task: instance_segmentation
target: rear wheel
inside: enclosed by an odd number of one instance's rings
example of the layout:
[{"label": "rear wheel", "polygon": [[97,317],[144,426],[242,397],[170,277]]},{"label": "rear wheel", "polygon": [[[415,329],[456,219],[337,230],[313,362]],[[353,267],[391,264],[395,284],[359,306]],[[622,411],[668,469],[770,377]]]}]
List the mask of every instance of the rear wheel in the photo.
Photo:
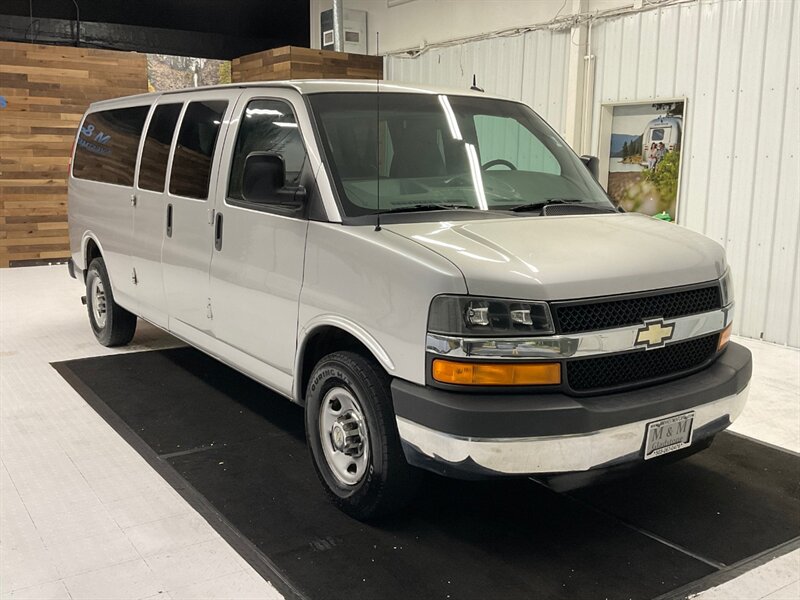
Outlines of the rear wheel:
[{"label": "rear wheel", "polygon": [[311,377],[306,396],[306,435],[316,472],[331,501],[343,511],[360,520],[374,519],[398,510],[413,498],[418,486],[419,473],[406,462],[399,439],[389,390],[390,378],[374,360],[353,352],[336,352],[325,357],[317,364]]},{"label": "rear wheel", "polygon": [[95,258],[89,266],[86,279],[86,302],[91,326],[96,338],[102,345],[111,347],[125,345],[131,341],[135,332],[137,320],[136,316],[115,303],[113,293],[103,258]]}]

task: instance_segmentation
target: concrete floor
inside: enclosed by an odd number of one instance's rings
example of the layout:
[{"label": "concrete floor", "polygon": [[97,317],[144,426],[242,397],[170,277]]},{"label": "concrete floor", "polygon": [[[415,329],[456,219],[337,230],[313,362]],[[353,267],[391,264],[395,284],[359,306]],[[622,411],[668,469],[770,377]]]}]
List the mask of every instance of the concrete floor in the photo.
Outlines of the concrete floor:
[{"label": "concrete floor", "polygon": [[[134,342],[124,349],[105,349],[94,341],[81,301],[82,285],[68,277],[65,266],[0,269],[0,598],[9,598],[162,598],[281,598],[280,593],[262,579],[214,530],[115,433],[49,365],[54,361],[175,346],[176,339],[141,321]],[[800,351],[740,338],[754,353],[755,369],[749,404],[732,430],[800,453]],[[696,596],[702,600],[727,599],[800,598],[800,551],[794,551]]]}]

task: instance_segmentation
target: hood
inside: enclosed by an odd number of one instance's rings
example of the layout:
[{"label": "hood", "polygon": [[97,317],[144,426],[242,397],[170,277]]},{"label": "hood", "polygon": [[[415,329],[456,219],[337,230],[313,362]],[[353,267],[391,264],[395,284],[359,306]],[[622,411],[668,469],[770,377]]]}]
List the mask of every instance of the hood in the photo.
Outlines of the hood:
[{"label": "hood", "polygon": [[412,240],[447,258],[463,272],[469,294],[537,300],[565,300],[643,291],[711,281],[722,276],[727,265],[723,248],[708,238],[677,225],[636,214],[610,214],[606,215],[508,218],[452,222],[386,224],[384,228]]}]

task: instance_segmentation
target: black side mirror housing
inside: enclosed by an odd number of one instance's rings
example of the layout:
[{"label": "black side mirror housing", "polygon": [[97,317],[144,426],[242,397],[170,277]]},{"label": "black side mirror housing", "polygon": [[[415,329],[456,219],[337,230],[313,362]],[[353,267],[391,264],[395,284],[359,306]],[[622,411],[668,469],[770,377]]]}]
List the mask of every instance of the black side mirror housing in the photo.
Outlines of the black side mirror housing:
[{"label": "black side mirror housing", "polygon": [[599,158],[593,156],[584,155],[580,157],[581,160],[592,175],[596,180],[599,180]]},{"label": "black side mirror housing", "polygon": [[278,154],[271,152],[253,152],[248,155],[245,161],[242,185],[242,195],[245,201],[259,203],[280,202],[285,183],[285,164],[283,158]]}]

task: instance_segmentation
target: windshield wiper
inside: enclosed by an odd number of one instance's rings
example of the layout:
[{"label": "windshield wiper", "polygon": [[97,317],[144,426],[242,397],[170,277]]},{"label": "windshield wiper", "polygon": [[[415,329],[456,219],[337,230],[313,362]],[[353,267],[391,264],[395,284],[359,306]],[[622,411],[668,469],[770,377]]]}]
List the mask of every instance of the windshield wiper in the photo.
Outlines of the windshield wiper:
[{"label": "windshield wiper", "polygon": [[549,198],[540,202],[523,204],[511,207],[508,210],[515,212],[526,212],[540,210],[549,205],[556,204],[563,204],[580,203],[585,202],[581,199],[573,198]]},{"label": "windshield wiper", "polygon": [[476,207],[470,205],[452,204],[446,204],[438,203],[436,204],[418,204],[406,206],[402,206],[380,211],[380,214],[398,213],[407,212],[417,212],[443,210],[475,209]]}]

